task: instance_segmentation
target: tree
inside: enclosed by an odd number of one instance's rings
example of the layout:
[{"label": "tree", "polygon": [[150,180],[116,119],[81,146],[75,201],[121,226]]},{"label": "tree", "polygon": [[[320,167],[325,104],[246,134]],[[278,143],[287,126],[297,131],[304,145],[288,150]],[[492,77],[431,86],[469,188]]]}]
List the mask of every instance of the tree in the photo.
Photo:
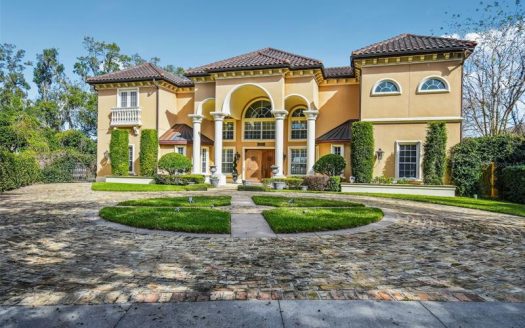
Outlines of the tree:
[{"label": "tree", "polygon": [[179,76],[183,76],[185,72],[184,68],[180,67],[177,67],[173,65],[169,64],[170,65],[166,65],[163,69],[169,72],[170,72],[175,75]]},{"label": "tree", "polygon": [[50,48],[48,49],[44,49],[41,54],[37,54],[37,61],[33,71],[34,76],[33,80],[37,86],[40,96],[40,100],[49,101],[51,89],[54,85],[56,86],[63,85],[65,80],[64,67],[58,60],[58,50],[55,48]]},{"label": "tree", "polygon": [[158,167],[166,172],[170,175],[174,175],[178,173],[184,173],[189,171],[192,167],[192,163],[190,159],[185,156],[178,153],[167,153],[161,157],[158,163]]},{"label": "tree", "polygon": [[443,179],[445,174],[446,164],[446,147],[447,139],[446,122],[432,122],[428,124],[426,139],[424,144],[423,165],[423,175],[424,183],[427,184],[439,185],[443,184]]},{"label": "tree", "polygon": [[25,78],[24,75],[25,66],[31,66],[31,62],[23,62],[25,51],[20,49],[16,51],[16,45],[5,43],[0,45],[0,87],[1,91],[0,96],[0,100],[3,104],[11,95],[26,97],[26,91],[30,89],[30,87]]},{"label": "tree", "polygon": [[524,122],[525,118],[523,107],[525,103],[525,22],[522,6],[519,1],[515,1],[515,5],[502,5],[498,2],[486,5],[481,9],[481,17],[478,21],[470,18],[464,20],[458,15],[453,15],[452,32],[457,36],[476,41],[479,45],[464,65],[463,102],[463,113],[465,117],[465,126],[466,132],[472,135],[492,136],[504,133],[514,126]]}]

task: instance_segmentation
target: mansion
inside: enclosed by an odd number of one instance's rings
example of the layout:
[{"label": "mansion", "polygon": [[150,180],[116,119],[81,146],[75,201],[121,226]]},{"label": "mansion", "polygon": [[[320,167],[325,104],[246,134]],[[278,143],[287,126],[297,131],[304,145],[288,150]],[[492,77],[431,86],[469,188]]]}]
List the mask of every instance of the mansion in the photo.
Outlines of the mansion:
[{"label": "mansion", "polygon": [[314,162],[322,156],[331,153],[342,155],[348,164],[343,175],[348,179],[351,174],[350,162],[351,124],[356,121],[367,121],[373,123],[375,144],[374,149],[378,155],[374,165],[374,176],[414,179],[421,179],[422,146],[426,136],[427,122],[446,121],[449,148],[460,142],[462,118],[462,84],[463,64],[476,46],[475,42],[439,37],[404,34],[352,51],[348,67],[325,67],[321,61],[272,48],[266,48],[187,70],[183,78],[148,63],[113,73],[87,78],[98,94],[98,122],[97,179],[112,175],[108,158],[111,130],[117,128],[129,130],[129,175],[140,175],[139,153],[141,129],[157,129],[159,142],[159,157],[170,152],[177,152],[193,159],[192,173],[210,174],[210,166],[214,166],[222,184],[230,180],[235,158],[240,179],[255,181],[272,176],[272,165],[278,166],[277,176],[311,175]]}]

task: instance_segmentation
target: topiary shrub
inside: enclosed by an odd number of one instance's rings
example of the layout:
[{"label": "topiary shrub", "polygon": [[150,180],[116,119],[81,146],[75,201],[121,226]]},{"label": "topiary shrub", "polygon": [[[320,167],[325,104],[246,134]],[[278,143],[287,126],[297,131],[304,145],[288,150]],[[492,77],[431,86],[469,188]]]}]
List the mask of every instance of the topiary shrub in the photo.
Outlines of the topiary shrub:
[{"label": "topiary shrub", "polygon": [[394,180],[394,178],[393,177],[381,176],[376,176],[371,182],[375,184],[393,184]]},{"label": "topiary shrub", "polygon": [[157,184],[182,185],[195,184],[203,184],[205,180],[204,175],[200,174],[184,174],[182,175],[155,175],[155,180]]},{"label": "topiary shrub", "polygon": [[525,204],[525,165],[517,165],[513,166],[508,166],[503,169],[502,170],[500,178],[502,187],[500,191],[502,198],[509,201],[519,203]]},{"label": "topiary shrub", "polygon": [[129,155],[128,151],[129,143],[129,134],[127,130],[116,129],[112,131],[110,144],[109,155],[111,164],[112,174],[116,176],[123,176],[129,174]]},{"label": "topiary shrub", "polygon": [[330,176],[328,181],[327,183],[326,190],[329,191],[340,192],[341,190],[341,180],[340,176]]},{"label": "topiary shrub", "polygon": [[442,185],[446,167],[446,147],[447,139],[446,122],[432,122],[428,124],[426,139],[424,144],[423,163],[423,180],[425,184],[438,185]]},{"label": "topiary shrub", "polygon": [[289,189],[300,189],[302,184],[303,184],[303,178],[301,177],[287,177],[285,178],[266,178],[262,180],[263,185],[270,188],[273,188],[273,183],[276,182],[283,182],[286,184],[286,188]]},{"label": "topiary shrub", "polygon": [[346,162],[342,156],[335,154],[330,154],[322,156],[314,165],[313,168],[316,173],[318,173],[330,176],[336,176],[340,175],[346,166]]},{"label": "topiary shrub", "polygon": [[160,169],[165,170],[168,174],[173,175],[180,173],[184,173],[189,171],[192,167],[192,163],[190,159],[183,155],[176,153],[170,153],[163,155],[159,161],[158,166]]},{"label": "topiary shrub", "polygon": [[355,182],[362,183],[370,183],[372,179],[374,160],[374,148],[373,125],[369,122],[353,122],[352,127],[351,154],[351,160],[352,174],[355,178]]},{"label": "topiary shrub", "polygon": [[329,179],[330,178],[326,175],[309,175],[304,178],[303,185],[306,185],[308,188],[308,190],[317,191],[323,191],[327,188]]},{"label": "topiary shrub", "polygon": [[158,151],[159,144],[158,143],[157,130],[153,129],[145,129],[141,131],[140,150],[139,158],[140,162],[140,167],[141,175],[146,176],[153,176],[156,172],[157,167]]}]

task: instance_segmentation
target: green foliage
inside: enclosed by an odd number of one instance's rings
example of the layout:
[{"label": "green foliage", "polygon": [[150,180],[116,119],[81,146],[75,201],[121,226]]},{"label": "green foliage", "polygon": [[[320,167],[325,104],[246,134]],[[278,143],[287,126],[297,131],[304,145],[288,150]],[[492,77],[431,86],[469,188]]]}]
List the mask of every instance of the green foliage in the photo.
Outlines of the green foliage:
[{"label": "green foliage", "polygon": [[310,197],[290,197],[276,196],[256,195],[251,197],[256,205],[260,205],[278,207],[362,207],[365,205],[358,203],[338,200]]},{"label": "green foliage", "polygon": [[240,191],[267,191],[267,189],[265,186],[255,185],[238,185],[237,190]]},{"label": "green foliage", "polygon": [[140,149],[140,156],[139,154],[140,163],[141,175],[146,176],[153,176],[156,172],[157,168],[158,148],[158,141],[157,130],[153,129],[144,129],[141,134]]},{"label": "green foliage", "polygon": [[160,184],[171,185],[187,185],[191,183],[194,184],[200,184],[204,183],[205,179],[204,175],[200,174],[181,174],[177,175],[155,175],[155,179],[156,183]]},{"label": "green foliage", "polygon": [[442,185],[446,167],[446,147],[447,139],[446,122],[432,122],[428,124],[426,139],[424,144],[423,163],[423,179],[425,184],[438,185]]},{"label": "green foliage", "polygon": [[0,192],[13,189],[32,184],[41,180],[41,174],[39,166],[33,153],[29,152],[24,152],[17,154],[12,153],[5,149],[0,151]]},{"label": "green foliage", "polygon": [[309,175],[304,178],[303,185],[306,185],[310,191],[325,191],[328,185],[329,177],[325,175]]},{"label": "green foliage", "polygon": [[85,134],[78,130],[67,130],[62,132],[58,132],[55,136],[57,141],[61,148],[69,148],[77,151],[84,154],[89,154],[96,155],[96,142],[85,135]]},{"label": "green foliage", "polygon": [[457,193],[460,195],[472,195],[478,193],[478,181],[480,180],[482,173],[482,166],[481,157],[479,153],[479,143],[478,139],[465,139],[459,144],[453,147],[451,151],[451,159],[450,163],[451,167],[451,178],[453,183],[457,188]]},{"label": "green foliage", "polygon": [[376,176],[371,182],[375,184],[391,184],[394,182],[394,178],[390,177],[382,176]]},{"label": "green foliage", "polygon": [[49,163],[42,169],[43,182],[50,183],[71,182],[75,181],[74,173],[74,169],[83,167],[94,173],[95,159],[94,154],[87,154],[79,152],[73,148],[66,148],[66,149],[54,152],[50,156]]},{"label": "green foliage", "polygon": [[373,125],[369,122],[354,122],[352,125],[351,156],[352,175],[355,177],[355,182],[362,183],[370,183],[372,179],[374,160],[374,148]]},{"label": "green foliage", "polygon": [[341,190],[341,177],[339,176],[330,176],[327,184],[326,189],[327,191],[340,192]]},{"label": "green foliage", "polygon": [[502,169],[501,178],[501,183],[502,187],[500,191],[503,198],[509,201],[518,203],[525,204],[525,165],[516,165],[512,166],[508,166]]},{"label": "green foliage", "polygon": [[37,61],[33,71],[33,80],[37,86],[41,99],[46,101],[49,100],[52,86],[63,82],[65,78],[64,73],[64,66],[58,62],[58,50],[55,48],[50,48],[48,49],[44,49],[41,54],[37,54]]},{"label": "green foliage", "polygon": [[[231,205],[231,196],[182,196],[183,197],[173,197],[151,198],[131,200],[124,201],[117,204],[119,206],[139,206],[162,207],[208,207],[227,206]],[[190,201],[190,197],[191,197],[191,204]]]},{"label": "green foliage", "polygon": [[100,182],[96,182],[92,184],[91,189],[95,191],[106,191],[129,192],[147,192],[170,191],[206,191],[209,186],[206,184],[196,184],[184,186],[176,185],[143,184],[125,183],[114,183]]},{"label": "green foliage", "polygon": [[127,175],[129,171],[128,161],[129,159],[128,149],[129,145],[129,133],[125,130],[116,129],[112,131],[111,136],[109,155],[111,162],[112,174],[116,176],[120,176]]},{"label": "green foliage", "polygon": [[12,97],[26,97],[26,91],[30,89],[30,87],[25,78],[24,74],[25,66],[30,66],[31,62],[24,62],[25,51],[20,49],[17,50],[14,44],[3,43],[5,44],[0,44],[0,104],[4,104],[6,102]]},{"label": "green foliage", "polygon": [[175,153],[170,153],[163,155],[159,161],[158,166],[159,168],[168,172],[168,174],[173,175],[180,173],[188,172],[192,168],[192,163],[190,159],[185,156],[181,154]]},{"label": "green foliage", "polygon": [[330,154],[322,156],[314,165],[313,168],[316,173],[318,173],[330,176],[336,176],[340,175],[346,166],[346,162],[342,156],[335,154]]},{"label": "green foliage", "polygon": [[276,182],[283,182],[286,184],[286,188],[289,189],[300,189],[304,179],[301,177],[297,177],[291,178],[293,177],[288,177],[286,178],[266,178],[262,180],[262,182],[265,186],[269,187],[273,187],[273,183]]}]

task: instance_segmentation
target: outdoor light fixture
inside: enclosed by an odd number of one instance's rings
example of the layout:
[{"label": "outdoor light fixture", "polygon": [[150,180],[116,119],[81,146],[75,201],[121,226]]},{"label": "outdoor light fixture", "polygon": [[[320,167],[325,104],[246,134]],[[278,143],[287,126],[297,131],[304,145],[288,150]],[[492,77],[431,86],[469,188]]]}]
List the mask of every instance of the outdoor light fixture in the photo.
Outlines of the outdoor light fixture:
[{"label": "outdoor light fixture", "polygon": [[380,159],[381,161],[384,153],[384,152],[380,147],[376,152],[377,159],[380,161]]},{"label": "outdoor light fixture", "polygon": [[103,155],[105,160],[109,160],[109,151],[106,150],[104,153],[104,155]]}]

